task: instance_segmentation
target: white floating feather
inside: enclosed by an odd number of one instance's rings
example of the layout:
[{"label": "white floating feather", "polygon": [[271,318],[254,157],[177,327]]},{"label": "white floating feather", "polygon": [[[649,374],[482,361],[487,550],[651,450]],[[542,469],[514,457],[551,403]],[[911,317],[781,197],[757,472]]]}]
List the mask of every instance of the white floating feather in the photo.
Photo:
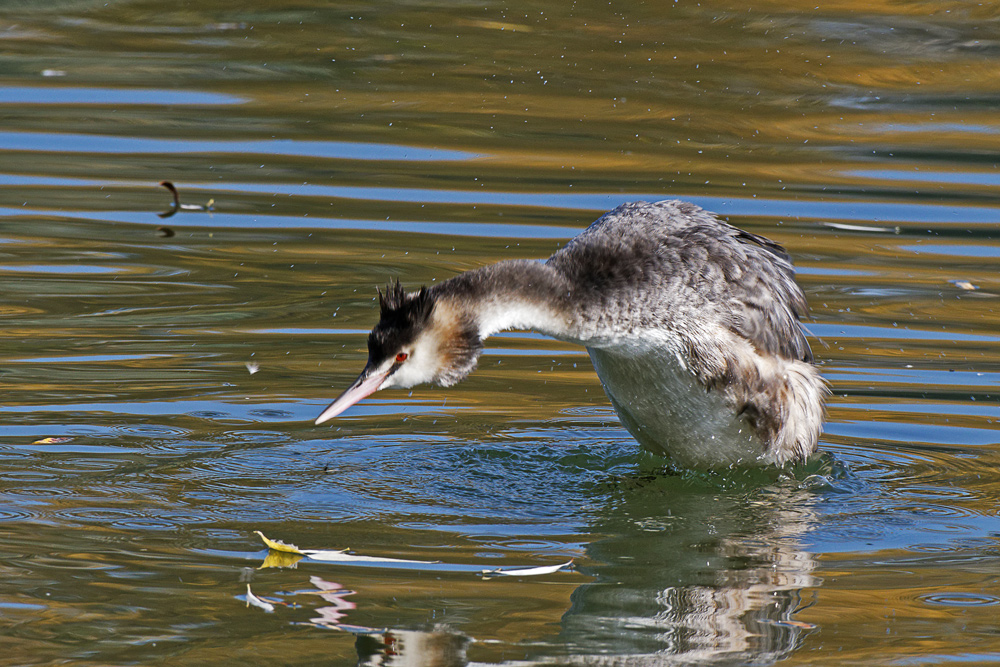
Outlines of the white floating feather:
[{"label": "white floating feather", "polygon": [[558,565],[527,568],[501,569],[487,570],[481,571],[481,575],[489,577],[496,576],[535,576],[549,574],[557,572],[572,565],[573,561],[571,560]]},{"label": "white floating feather", "polygon": [[258,597],[252,593],[249,582],[248,582],[246,597],[247,607],[251,606],[251,605],[259,608],[269,613],[274,611],[274,605]]}]

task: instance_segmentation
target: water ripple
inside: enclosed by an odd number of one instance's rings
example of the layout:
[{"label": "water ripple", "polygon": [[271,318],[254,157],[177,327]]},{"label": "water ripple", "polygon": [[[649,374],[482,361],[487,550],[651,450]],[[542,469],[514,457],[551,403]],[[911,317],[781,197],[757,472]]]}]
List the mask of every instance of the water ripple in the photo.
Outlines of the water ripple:
[{"label": "water ripple", "polygon": [[28,508],[23,506],[11,507],[13,506],[0,506],[0,522],[31,522],[37,520],[37,515]]},{"label": "water ripple", "polygon": [[920,599],[928,604],[953,607],[967,607],[990,606],[1000,605],[1000,597],[976,593],[950,592],[948,593],[933,594],[923,595]]}]

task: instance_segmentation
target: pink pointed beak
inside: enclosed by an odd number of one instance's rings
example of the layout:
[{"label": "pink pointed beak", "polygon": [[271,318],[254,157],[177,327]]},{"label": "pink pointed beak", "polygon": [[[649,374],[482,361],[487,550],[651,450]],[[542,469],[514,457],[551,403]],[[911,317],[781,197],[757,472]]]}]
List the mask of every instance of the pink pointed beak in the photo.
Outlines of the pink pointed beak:
[{"label": "pink pointed beak", "polygon": [[371,367],[366,367],[357,380],[326,408],[315,420],[316,426],[335,417],[356,403],[378,390],[393,369],[378,373]]}]

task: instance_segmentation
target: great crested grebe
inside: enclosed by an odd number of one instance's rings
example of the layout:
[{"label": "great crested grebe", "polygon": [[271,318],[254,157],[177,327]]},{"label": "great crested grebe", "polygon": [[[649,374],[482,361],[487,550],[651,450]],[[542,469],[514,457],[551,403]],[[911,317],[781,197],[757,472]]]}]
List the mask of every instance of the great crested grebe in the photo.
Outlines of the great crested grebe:
[{"label": "great crested grebe", "polygon": [[546,261],[513,260],[471,270],[418,292],[405,293],[398,282],[379,294],[381,318],[368,337],[369,359],[359,378],[315,420],[323,423],[377,390],[432,382],[449,387],[472,372],[488,335],[507,329],[529,329],[586,347],[607,395],[625,427],[648,451],[668,457],[676,466],[696,468],[800,462],[815,451],[823,419],[826,386],[812,362],[812,354],[798,320],[808,309],[788,255],[779,244],[731,226],[693,204],[677,201],[628,203],[605,214]]}]

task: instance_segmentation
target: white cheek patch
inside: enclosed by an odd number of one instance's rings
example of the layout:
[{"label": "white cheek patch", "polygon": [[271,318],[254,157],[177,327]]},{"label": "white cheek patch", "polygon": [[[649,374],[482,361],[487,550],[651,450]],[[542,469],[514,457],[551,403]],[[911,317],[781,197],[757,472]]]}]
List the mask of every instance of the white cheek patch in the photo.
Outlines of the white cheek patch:
[{"label": "white cheek patch", "polygon": [[428,367],[428,364],[420,364],[420,356],[414,355],[405,362],[391,375],[383,385],[382,388],[394,387],[407,388],[420,384],[427,383],[433,381],[436,375],[435,369]]},{"label": "white cheek patch", "polygon": [[396,387],[401,388],[408,388],[425,383],[433,382],[440,372],[442,360],[441,354],[435,345],[425,336],[416,342],[406,361],[401,364],[397,370],[388,377],[382,388]]}]

